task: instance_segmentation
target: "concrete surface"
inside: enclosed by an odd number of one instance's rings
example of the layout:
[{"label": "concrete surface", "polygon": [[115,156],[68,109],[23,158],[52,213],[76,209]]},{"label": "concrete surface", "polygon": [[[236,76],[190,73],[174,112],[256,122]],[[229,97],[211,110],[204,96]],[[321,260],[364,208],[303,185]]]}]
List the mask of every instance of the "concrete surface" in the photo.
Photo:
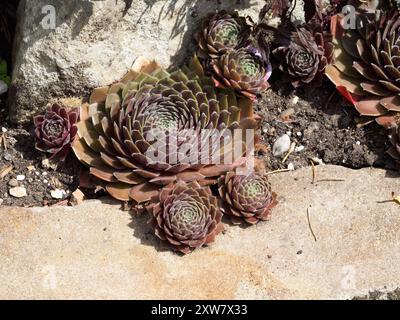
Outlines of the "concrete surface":
[{"label": "concrete surface", "polygon": [[[225,234],[219,236],[212,247],[202,249],[183,257],[161,249],[146,223],[147,217],[133,217],[127,212],[121,211],[119,204],[108,199],[87,201],[78,207],[27,208],[0,208],[0,299],[61,299],[282,299],[343,299],[365,294],[376,289],[390,290],[400,286],[400,206],[393,202],[378,203],[391,198],[391,192],[400,193],[400,178],[391,173],[376,169],[352,170],[334,166],[317,166],[316,180],[341,179],[346,181],[322,181],[311,184],[311,168],[305,168],[294,172],[271,175],[271,181],[275,190],[280,196],[280,204],[274,211],[271,221],[247,228],[228,226]],[[317,242],[311,233],[307,217],[307,209],[310,205],[309,220]]]}]

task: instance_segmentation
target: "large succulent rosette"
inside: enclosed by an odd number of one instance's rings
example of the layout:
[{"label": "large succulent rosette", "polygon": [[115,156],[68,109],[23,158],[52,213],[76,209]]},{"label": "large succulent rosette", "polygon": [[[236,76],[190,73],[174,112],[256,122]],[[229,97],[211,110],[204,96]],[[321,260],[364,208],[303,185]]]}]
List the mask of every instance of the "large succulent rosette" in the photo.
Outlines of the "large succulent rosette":
[{"label": "large succulent rosette", "polygon": [[303,86],[316,87],[321,85],[325,69],[332,60],[333,52],[332,35],[323,32],[322,27],[322,22],[317,19],[313,19],[307,26],[300,27],[293,32],[286,44],[274,50],[273,54],[279,62],[279,69],[283,72],[285,76],[292,84],[295,88]]},{"label": "large succulent rosette", "polygon": [[268,80],[272,72],[272,68],[269,62],[263,53],[259,49],[251,45],[235,50],[231,50],[227,52],[219,58],[211,61],[212,77],[217,87],[233,89],[238,93],[251,100],[256,100],[258,95],[270,87]]},{"label": "large succulent rosette", "polygon": [[197,55],[204,61],[218,58],[223,54],[232,49],[235,49],[241,46],[249,37],[251,30],[250,26],[248,25],[245,17],[240,17],[237,12],[229,13],[225,11],[221,11],[211,15],[203,21],[202,31],[196,35],[198,43],[198,47]]},{"label": "large succulent rosette", "polygon": [[[244,135],[228,135],[235,130],[253,129],[258,125],[253,115],[252,106],[246,99],[237,100],[233,92],[217,93],[210,78],[204,76],[202,67],[197,59],[193,59],[189,67],[169,73],[154,63],[145,64],[138,72],[131,71],[119,82],[109,86],[96,89],[91,96],[90,103],[81,107],[81,120],[78,125],[78,138],[73,147],[77,158],[90,168],[90,173],[105,182],[106,188],[110,195],[120,200],[141,203],[148,201],[163,186],[179,180],[186,182],[196,180],[202,185],[213,184],[218,176],[240,165],[247,150]],[[208,147],[199,151],[199,145]],[[219,156],[217,161],[209,156]],[[243,148],[238,152],[238,144]],[[213,140],[209,140],[209,131]]]},{"label": "large succulent rosette", "polygon": [[164,241],[167,245],[175,250],[185,254],[189,253],[196,248],[212,243],[216,235],[224,229],[221,223],[222,214],[219,209],[216,197],[214,197],[208,187],[200,186],[196,181],[189,183],[178,181],[177,183],[164,187],[159,195],[155,196],[150,202],[147,209],[152,216],[152,220],[155,227],[155,233],[157,237]]},{"label": "large succulent rosette", "polygon": [[379,10],[373,13],[356,13],[356,29],[344,28],[346,20],[343,14],[336,15],[332,19],[332,30],[334,37],[335,51],[334,49],[335,63],[327,68],[326,74],[339,90],[356,108],[362,116],[368,116],[387,127],[393,126],[396,121],[397,115],[400,109],[400,15],[398,11],[383,12]]},{"label": "large succulent rosette", "polygon": [[61,104],[55,103],[46,111],[45,115],[39,115],[34,118],[35,130],[35,138],[36,142],[35,146],[37,150],[51,154],[50,160],[56,158],[62,161],[65,160],[77,132],[77,123],[79,116],[79,111],[77,108],[71,109]]},{"label": "large succulent rosette", "polygon": [[233,223],[239,224],[244,221],[250,224],[255,224],[259,222],[268,220],[271,214],[271,210],[277,203],[276,198],[276,194],[272,192],[271,187],[266,175],[256,172],[246,175],[239,175],[234,172],[229,172],[218,180],[219,192],[221,199],[221,211],[230,217]]}]

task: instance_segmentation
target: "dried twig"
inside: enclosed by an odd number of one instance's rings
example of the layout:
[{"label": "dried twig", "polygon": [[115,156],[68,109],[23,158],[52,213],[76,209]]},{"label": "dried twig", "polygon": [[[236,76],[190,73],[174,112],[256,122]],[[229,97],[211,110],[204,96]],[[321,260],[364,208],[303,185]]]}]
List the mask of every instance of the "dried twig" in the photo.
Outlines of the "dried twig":
[{"label": "dried twig", "polygon": [[266,175],[270,175],[280,173],[292,171],[293,170],[287,169],[278,169],[280,170],[276,170],[271,172],[266,173]]},{"label": "dried twig", "polygon": [[317,239],[311,225],[310,219],[309,212],[310,207],[308,207],[307,210],[307,217],[309,228],[313,237],[315,241],[316,243],[317,241]]},{"label": "dried twig", "polygon": [[311,184],[314,184],[316,175],[316,172],[314,163],[312,159],[310,159],[311,164],[312,168],[312,180]]},{"label": "dried twig", "polygon": [[381,204],[386,203],[393,202],[399,205],[400,205],[400,196],[395,196],[395,192],[392,192],[392,199],[388,200],[381,201],[377,201],[377,203]]},{"label": "dried twig", "polygon": [[9,165],[11,166],[7,166],[1,169],[0,172],[0,179],[4,178],[5,176],[13,170],[13,166]]},{"label": "dried twig", "polygon": [[290,148],[285,156],[282,161],[282,163],[286,163],[285,162],[290,155],[291,154],[294,152],[296,144],[295,142],[292,142],[290,146]]}]

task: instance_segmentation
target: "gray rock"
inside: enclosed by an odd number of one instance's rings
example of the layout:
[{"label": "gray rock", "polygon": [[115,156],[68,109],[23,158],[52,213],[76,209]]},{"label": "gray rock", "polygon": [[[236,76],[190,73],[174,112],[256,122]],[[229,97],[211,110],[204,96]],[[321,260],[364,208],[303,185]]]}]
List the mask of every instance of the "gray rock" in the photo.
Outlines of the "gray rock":
[{"label": "gray rock", "polygon": [[[32,115],[43,111],[46,105],[51,99],[68,96],[81,97],[95,87],[109,84],[121,78],[127,71],[138,57],[155,58],[157,62],[166,67],[173,63],[180,64],[193,49],[193,34],[198,28],[200,19],[217,9],[237,9],[245,16],[250,15],[256,21],[260,9],[264,4],[264,0],[232,0],[217,1],[201,0],[196,1],[186,0],[161,1],[157,0],[136,0],[128,7],[129,1],[104,0],[100,1],[65,0],[40,0],[34,1],[22,0],[19,8],[17,33],[15,41],[17,45],[13,78],[10,90],[10,117],[12,122],[21,122],[30,121]],[[54,7],[56,16],[55,29],[47,29],[51,26],[48,14],[42,12],[50,4]]]},{"label": "gray rock", "polygon": [[285,134],[281,136],[274,142],[272,152],[275,157],[279,157],[284,155],[289,149],[291,144],[291,141],[289,135]]},{"label": "gray rock", "polygon": [[14,178],[13,178],[9,180],[8,185],[11,187],[17,187],[19,184],[18,180]]},{"label": "gray rock", "polygon": [[[334,166],[317,166],[316,171],[316,182],[312,184],[311,167],[292,172],[272,175],[270,179],[274,190],[278,193],[280,204],[274,210],[270,221],[248,228],[226,225],[227,231],[217,237],[214,244],[183,257],[162,249],[153,235],[146,215],[132,217],[129,213],[120,210],[120,203],[105,199],[86,201],[77,207],[27,208],[0,208],[1,239],[0,244],[0,299],[303,299],[347,299],[379,289],[391,290],[400,286],[400,223],[399,206],[393,202],[380,202],[390,199],[392,190],[400,190],[400,180],[393,178],[384,170],[372,169],[353,170]],[[307,217],[308,207],[310,223],[317,240],[312,237]],[[340,178],[346,181],[319,181]]]}]

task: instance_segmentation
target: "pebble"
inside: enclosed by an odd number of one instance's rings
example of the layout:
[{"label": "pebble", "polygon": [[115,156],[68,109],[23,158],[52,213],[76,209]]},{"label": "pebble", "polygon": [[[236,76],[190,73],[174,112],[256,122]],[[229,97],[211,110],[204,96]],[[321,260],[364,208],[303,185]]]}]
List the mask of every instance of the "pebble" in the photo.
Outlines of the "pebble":
[{"label": "pebble", "polygon": [[295,152],[300,152],[304,150],[306,148],[302,145],[299,146],[294,149]]},{"label": "pebble", "polygon": [[360,141],[356,141],[356,145],[361,145],[361,142]]},{"label": "pebble", "polygon": [[18,180],[16,181],[24,181],[26,177],[24,176],[26,175],[17,175],[16,179]]},{"label": "pebble", "polygon": [[78,188],[72,193],[71,197],[70,204],[74,206],[78,205],[83,202],[85,196],[84,195],[80,189]]},{"label": "pebble", "polygon": [[284,154],[289,150],[291,144],[290,137],[286,134],[285,134],[281,136],[274,142],[272,150],[273,155],[276,157],[282,156]]},{"label": "pebble", "polygon": [[18,185],[19,184],[17,179],[13,178],[9,180],[8,185],[11,187],[17,187]]},{"label": "pebble", "polygon": [[293,163],[289,163],[287,169],[291,171],[294,171],[295,168]]},{"label": "pebble", "polygon": [[14,187],[9,190],[10,195],[17,198],[21,198],[26,196],[27,194],[26,188],[24,187]]},{"label": "pebble", "polygon": [[292,100],[292,104],[296,105],[298,103],[299,99],[299,97],[298,96],[294,96]]},{"label": "pebble", "polygon": [[53,190],[52,189],[51,194],[52,198],[57,199],[63,199],[66,194],[65,190],[57,189]]},{"label": "pebble", "polygon": [[7,129],[4,127],[2,127],[1,130],[4,134],[5,133],[7,132]]},{"label": "pebble", "polygon": [[45,176],[48,174],[45,170],[43,173],[42,171],[42,175]]},{"label": "pebble", "polygon": [[3,199],[0,199],[0,207],[4,201]]},{"label": "pebble", "polygon": [[11,161],[12,160],[12,156],[8,153],[7,153],[2,157],[7,161]]},{"label": "pebble", "polygon": [[44,184],[48,184],[48,180],[44,179],[43,182]]},{"label": "pebble", "polygon": [[296,134],[299,138],[300,136],[301,138],[302,134],[301,132],[297,132]]}]

